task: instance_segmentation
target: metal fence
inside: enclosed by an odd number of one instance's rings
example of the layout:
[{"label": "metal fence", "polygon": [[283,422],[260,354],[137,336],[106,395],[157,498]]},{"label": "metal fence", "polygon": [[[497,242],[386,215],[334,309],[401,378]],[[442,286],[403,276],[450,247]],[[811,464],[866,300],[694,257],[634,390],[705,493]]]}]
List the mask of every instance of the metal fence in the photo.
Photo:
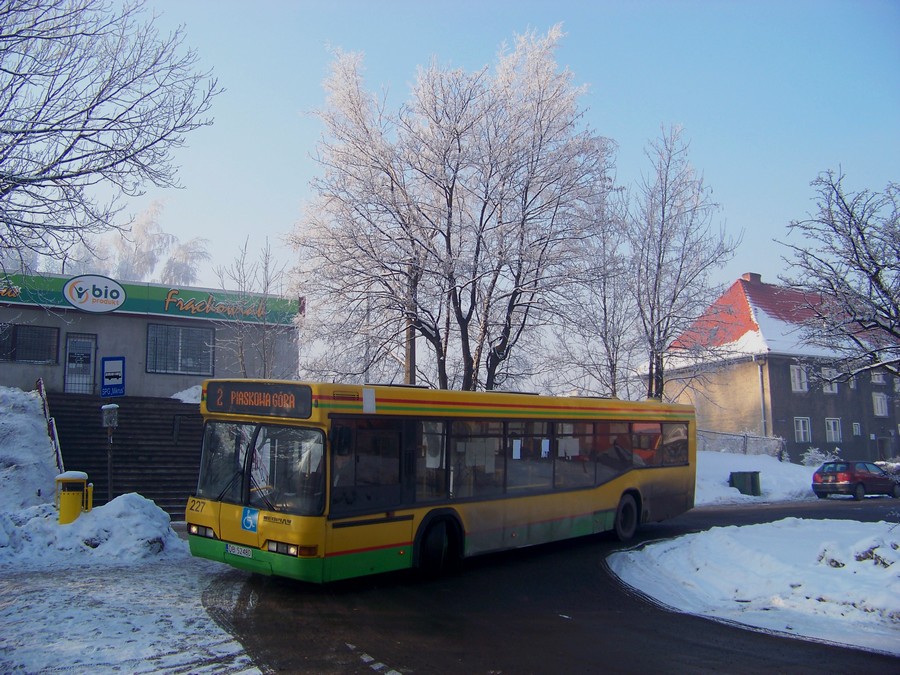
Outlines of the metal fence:
[{"label": "metal fence", "polygon": [[697,450],[702,451],[708,451],[750,455],[768,455],[782,460],[784,456],[784,440],[779,437],[766,437],[747,434],[733,434],[703,430],[697,430]]}]

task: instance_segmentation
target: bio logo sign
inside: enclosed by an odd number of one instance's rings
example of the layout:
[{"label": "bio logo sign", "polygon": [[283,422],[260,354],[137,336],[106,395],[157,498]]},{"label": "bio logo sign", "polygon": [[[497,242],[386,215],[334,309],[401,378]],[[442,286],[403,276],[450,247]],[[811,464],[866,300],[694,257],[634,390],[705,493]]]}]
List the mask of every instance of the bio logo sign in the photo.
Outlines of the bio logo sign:
[{"label": "bio logo sign", "polygon": [[75,308],[92,313],[104,313],[111,312],[121,307],[126,299],[126,293],[123,287],[113,280],[106,277],[95,275],[82,275],[71,279],[63,286],[63,293],[65,300]]}]

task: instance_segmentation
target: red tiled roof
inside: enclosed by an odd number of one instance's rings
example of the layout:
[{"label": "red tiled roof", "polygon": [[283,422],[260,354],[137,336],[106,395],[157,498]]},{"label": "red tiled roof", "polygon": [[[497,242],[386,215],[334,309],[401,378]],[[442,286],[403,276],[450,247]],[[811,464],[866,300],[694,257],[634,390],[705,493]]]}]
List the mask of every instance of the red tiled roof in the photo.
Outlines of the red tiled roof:
[{"label": "red tiled roof", "polygon": [[715,301],[699,319],[672,344],[672,349],[688,349],[695,346],[712,347],[724,346],[735,342],[748,332],[761,330],[755,314],[760,310],[773,318],[786,323],[797,324],[812,316],[808,296],[798,291],[762,282],[759,274],[748,273],[743,275],[721,296]]}]

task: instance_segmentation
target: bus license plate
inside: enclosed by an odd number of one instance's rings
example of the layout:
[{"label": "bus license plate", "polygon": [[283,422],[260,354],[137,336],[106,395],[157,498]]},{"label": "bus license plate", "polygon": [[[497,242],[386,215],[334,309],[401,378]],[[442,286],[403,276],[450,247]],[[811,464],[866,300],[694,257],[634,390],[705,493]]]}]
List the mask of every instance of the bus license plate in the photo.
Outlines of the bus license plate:
[{"label": "bus license plate", "polygon": [[230,544],[226,544],[226,552],[238,556],[248,558],[252,558],[252,549],[248,547],[232,544],[228,543]]}]

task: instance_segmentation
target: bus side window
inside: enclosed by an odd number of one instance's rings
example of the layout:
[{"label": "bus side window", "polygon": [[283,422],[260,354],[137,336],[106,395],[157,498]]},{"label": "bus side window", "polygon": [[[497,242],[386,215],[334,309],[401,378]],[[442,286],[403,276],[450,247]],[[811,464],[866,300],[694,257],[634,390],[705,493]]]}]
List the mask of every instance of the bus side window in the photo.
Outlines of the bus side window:
[{"label": "bus side window", "polygon": [[447,498],[447,473],[445,423],[435,421],[422,421],[416,424],[416,451],[415,464],[416,502],[426,502]]}]

